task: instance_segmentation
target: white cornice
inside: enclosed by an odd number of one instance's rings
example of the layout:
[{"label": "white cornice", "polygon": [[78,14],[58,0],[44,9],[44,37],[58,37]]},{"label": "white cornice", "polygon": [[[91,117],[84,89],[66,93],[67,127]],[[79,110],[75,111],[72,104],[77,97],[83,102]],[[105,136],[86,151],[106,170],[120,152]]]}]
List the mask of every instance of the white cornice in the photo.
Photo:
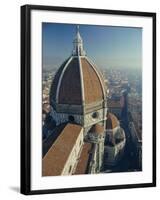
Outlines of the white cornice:
[{"label": "white cornice", "polygon": [[80,77],[81,88],[82,98],[82,105],[84,105],[85,101],[84,103],[85,98],[84,94],[85,96],[84,91],[84,85],[83,74],[81,61],[81,57],[80,56],[78,57],[79,63]]}]

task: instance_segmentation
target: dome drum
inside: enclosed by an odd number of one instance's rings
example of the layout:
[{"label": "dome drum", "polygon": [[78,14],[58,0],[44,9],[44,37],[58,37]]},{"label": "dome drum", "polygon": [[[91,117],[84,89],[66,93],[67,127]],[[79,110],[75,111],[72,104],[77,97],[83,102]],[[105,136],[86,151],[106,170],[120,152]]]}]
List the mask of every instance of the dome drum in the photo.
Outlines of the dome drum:
[{"label": "dome drum", "polygon": [[86,104],[82,105],[77,105],[63,104],[59,104],[55,102],[54,103],[52,99],[52,103],[51,103],[53,108],[58,112],[62,112],[79,114],[86,114],[92,112],[93,112],[102,108],[106,107],[105,104],[105,100],[103,101],[101,101],[85,105]]}]

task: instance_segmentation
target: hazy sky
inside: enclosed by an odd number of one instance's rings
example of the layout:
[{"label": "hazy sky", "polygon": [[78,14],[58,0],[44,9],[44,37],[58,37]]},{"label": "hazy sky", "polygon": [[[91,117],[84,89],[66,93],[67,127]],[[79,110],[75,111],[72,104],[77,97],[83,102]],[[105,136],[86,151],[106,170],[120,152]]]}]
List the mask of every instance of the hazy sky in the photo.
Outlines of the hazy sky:
[{"label": "hazy sky", "polygon": [[[104,68],[141,68],[142,64],[142,28],[115,27],[107,26],[80,25],[79,28],[81,36],[83,39],[84,48],[86,52],[88,57],[92,59],[99,67]],[[73,40],[75,36],[76,30],[76,25],[66,24],[43,23],[42,28],[43,52],[43,68],[49,69],[58,68],[64,60],[70,56],[72,52],[73,46]]]}]

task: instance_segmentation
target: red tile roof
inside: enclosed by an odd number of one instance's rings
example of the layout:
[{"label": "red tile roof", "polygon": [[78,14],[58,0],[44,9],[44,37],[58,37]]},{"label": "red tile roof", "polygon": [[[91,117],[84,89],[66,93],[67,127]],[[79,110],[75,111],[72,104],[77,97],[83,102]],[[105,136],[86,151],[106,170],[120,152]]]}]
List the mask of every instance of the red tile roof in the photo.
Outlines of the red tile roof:
[{"label": "red tile roof", "polygon": [[99,101],[105,98],[103,96],[103,91],[101,83],[97,74],[93,68],[93,67],[85,58],[81,58],[82,69],[83,73],[84,90],[85,103],[88,104],[94,102]]},{"label": "red tile roof", "polygon": [[74,175],[83,174],[87,173],[87,171],[89,160],[90,155],[92,147],[92,144],[90,143],[84,143],[84,145],[83,145],[80,157],[78,161],[78,163],[75,170]]},{"label": "red tile roof", "polygon": [[[90,64],[86,58],[81,58],[81,65],[80,65],[78,57],[73,57],[69,63],[68,65],[67,62],[68,60],[61,66],[56,74],[51,87],[50,97],[50,101],[52,105],[52,99],[55,103],[56,98],[56,94],[58,86],[59,81],[62,74],[61,84],[60,85],[58,97],[58,103],[61,104],[78,105],[82,105],[82,88],[85,88],[84,89],[84,100],[85,104],[88,104],[103,100],[104,98],[102,84],[104,84],[104,81],[102,77],[99,73],[95,71],[93,66]],[[67,64],[67,66],[63,74],[63,70],[66,64]],[[82,75],[81,77],[81,72],[82,70]],[[82,87],[81,89],[81,83],[82,85],[83,83]],[[81,67],[81,71],[80,70]]]},{"label": "red tile roof", "polygon": [[80,125],[72,124],[71,125],[70,123],[66,125],[57,139],[53,144],[47,153],[44,157],[42,163],[42,175],[45,176],[56,176],[61,175],[62,172],[70,154],[76,142],[78,137],[81,132],[82,128]]},{"label": "red tile roof", "polygon": [[110,113],[108,113],[107,116],[106,125],[106,129],[113,129],[119,125],[119,122],[117,118],[114,114]]},{"label": "red tile roof", "polygon": [[82,103],[82,98],[81,83],[80,76],[79,63],[78,58],[73,58],[71,62],[69,64],[64,73],[61,83],[59,93],[59,101],[57,101],[61,104],[68,104],[81,105]]},{"label": "red tile roof", "polygon": [[89,132],[94,133],[100,134],[104,133],[104,127],[98,124],[96,124],[92,126]]},{"label": "red tile roof", "polygon": [[55,127],[52,133],[47,139],[43,141],[43,157],[45,155],[53,144],[54,142],[60,134],[66,125],[66,123],[62,123],[64,124],[60,124],[59,126]]}]

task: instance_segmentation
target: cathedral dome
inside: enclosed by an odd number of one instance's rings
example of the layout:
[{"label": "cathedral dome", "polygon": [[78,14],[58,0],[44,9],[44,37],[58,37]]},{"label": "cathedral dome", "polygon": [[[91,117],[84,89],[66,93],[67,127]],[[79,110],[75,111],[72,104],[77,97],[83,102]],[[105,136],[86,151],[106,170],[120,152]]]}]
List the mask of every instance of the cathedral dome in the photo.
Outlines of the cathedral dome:
[{"label": "cathedral dome", "polygon": [[81,105],[82,105],[84,101],[84,104],[88,104],[96,102],[101,101],[103,100],[105,95],[103,89],[104,89],[102,77],[97,70],[90,62],[87,57],[84,57],[80,58],[71,56],[68,60],[64,62],[57,72],[53,81],[53,83],[51,87],[51,96],[52,100],[59,104]]},{"label": "cathedral dome", "polygon": [[74,44],[74,48],[72,54],[61,66],[58,70],[55,76],[51,86],[50,97],[50,102],[52,106],[57,105],[76,105],[74,106],[81,105],[79,106],[86,105],[90,105],[94,103],[101,102],[103,102],[105,98],[105,86],[102,74],[98,71],[96,67],[89,59],[85,54],[85,52],[83,49],[83,41],[81,37],[78,29],[77,28],[77,33],[73,43]]}]

